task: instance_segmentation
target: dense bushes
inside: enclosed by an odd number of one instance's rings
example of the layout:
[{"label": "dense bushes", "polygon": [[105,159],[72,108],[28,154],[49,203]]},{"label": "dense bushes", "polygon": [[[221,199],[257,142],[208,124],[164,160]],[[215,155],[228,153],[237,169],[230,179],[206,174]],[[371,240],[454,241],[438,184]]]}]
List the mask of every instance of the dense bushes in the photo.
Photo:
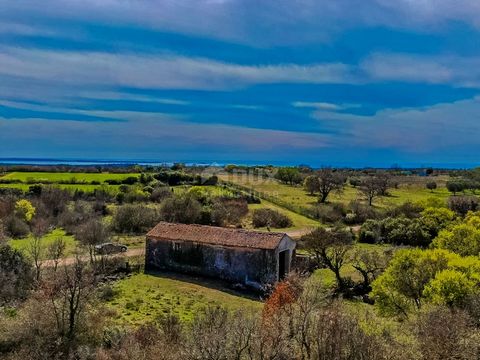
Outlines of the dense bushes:
[{"label": "dense bushes", "polygon": [[292,226],[292,220],[287,216],[277,211],[272,209],[265,208],[263,209],[254,209],[253,216],[252,220],[253,226],[257,228],[262,227],[285,228]]},{"label": "dense bushes", "polygon": [[122,233],[143,233],[155,225],[159,219],[157,212],[152,208],[142,205],[129,205],[131,204],[118,207],[113,216],[112,222],[112,226],[115,231]]},{"label": "dense bushes", "polygon": [[430,235],[423,226],[422,222],[418,219],[410,219],[403,217],[398,218],[388,218],[381,220],[367,220],[362,227],[359,236],[359,241],[366,243],[387,243],[397,245],[426,246],[430,243],[431,239]]},{"label": "dense bushes", "polygon": [[26,259],[22,252],[15,250],[9,246],[0,244],[0,308],[9,302],[24,299],[31,287],[33,282],[33,269],[28,259]]},{"label": "dense bushes", "polygon": [[247,215],[248,211],[248,205],[246,199],[224,198],[215,199],[211,208],[211,223],[215,225],[221,226],[232,225],[240,225],[243,218]]},{"label": "dense bushes", "polygon": [[160,211],[161,218],[166,221],[171,222],[190,224],[198,221],[200,217],[202,208],[200,203],[192,196],[188,194],[178,196],[173,196],[165,200],[162,204]]},{"label": "dense bushes", "polygon": [[462,306],[473,295],[478,295],[480,282],[480,260],[475,257],[467,257],[463,258],[459,255],[445,250],[437,249],[433,250],[406,249],[396,252],[386,271],[373,283],[373,296],[381,311],[386,314],[406,314],[413,309],[419,309],[425,300],[439,305],[456,306]]},{"label": "dense bushes", "polygon": [[479,207],[479,201],[477,197],[473,196],[451,196],[448,200],[448,207],[457,213],[462,216],[466,215],[468,211],[476,211]]},{"label": "dense bushes", "polygon": [[[418,213],[412,210],[415,208],[410,206],[403,206],[399,217],[389,217],[379,220],[368,220],[363,224],[359,234],[359,241],[366,243],[387,243],[397,245],[404,245],[425,247],[429,245],[432,239],[437,236],[438,232],[450,224],[455,218],[455,214],[450,210],[443,208],[428,208],[419,213],[417,217],[406,217],[405,214],[410,214],[413,216]],[[396,209],[394,213],[400,210]]]}]

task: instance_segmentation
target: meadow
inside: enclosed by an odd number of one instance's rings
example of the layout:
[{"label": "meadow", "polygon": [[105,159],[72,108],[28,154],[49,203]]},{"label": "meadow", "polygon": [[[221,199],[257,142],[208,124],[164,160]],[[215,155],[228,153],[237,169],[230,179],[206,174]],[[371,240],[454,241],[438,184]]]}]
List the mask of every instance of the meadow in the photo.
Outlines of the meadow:
[{"label": "meadow", "polygon": [[[63,229],[55,229],[47,234],[43,236],[41,240],[43,249],[47,249],[56,239],[61,238],[65,241],[66,247],[65,252],[65,256],[71,256],[74,254],[78,244],[72,235],[67,235]],[[26,238],[22,239],[13,239],[9,240],[9,244],[14,248],[23,252],[28,253],[29,244],[31,239],[32,235],[30,235]],[[48,259],[47,254],[43,254],[45,255],[44,259]]]},{"label": "meadow", "polygon": [[101,183],[107,180],[123,180],[130,176],[139,177],[139,174],[107,173],[84,173],[56,172],[12,172],[5,175],[0,179],[14,180],[31,183],[33,182],[42,183],[42,181],[54,183],[68,182],[73,180],[79,182],[89,182],[96,181]]},{"label": "meadow", "polygon": [[115,322],[125,325],[139,325],[153,319],[155,316],[171,314],[177,315],[181,320],[187,322],[191,321],[196,313],[203,308],[210,306],[221,306],[234,311],[238,310],[245,311],[258,311],[262,309],[263,303],[230,290],[221,286],[218,282],[179,275],[159,274],[136,274],[112,284],[114,297],[107,302],[107,306],[115,312]]},{"label": "meadow", "polygon": [[[260,193],[261,197],[272,198],[280,200],[280,204],[284,203],[301,209],[305,209],[318,204],[318,196],[307,193],[302,186],[292,186],[283,184],[274,179],[250,176],[242,174],[235,175],[229,174],[222,174],[218,176],[223,182],[235,184],[248,188]],[[451,195],[445,187],[446,177],[441,176],[437,177],[421,178],[417,177],[403,181],[397,188],[392,188],[388,190],[388,196],[374,198],[374,206],[380,208],[401,204],[407,201],[424,201],[431,198],[445,200]],[[349,204],[351,201],[358,200],[366,203],[366,200],[358,190],[351,185],[347,184],[341,192],[332,192],[329,196],[328,201]],[[433,180],[437,182],[438,186],[437,190],[431,191],[425,188],[425,183],[429,180]]]}]

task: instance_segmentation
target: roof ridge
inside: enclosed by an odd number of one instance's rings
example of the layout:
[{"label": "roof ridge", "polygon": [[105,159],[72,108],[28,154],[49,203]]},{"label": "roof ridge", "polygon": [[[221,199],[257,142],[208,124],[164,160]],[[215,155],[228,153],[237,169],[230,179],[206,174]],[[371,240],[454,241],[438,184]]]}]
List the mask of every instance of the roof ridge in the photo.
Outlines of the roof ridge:
[{"label": "roof ridge", "polygon": [[229,228],[197,224],[190,224],[172,223],[161,221],[147,233],[147,237],[157,238],[156,239],[187,241],[217,245],[264,249],[273,249],[277,247],[280,242],[288,234],[279,232],[265,232],[239,228]]}]

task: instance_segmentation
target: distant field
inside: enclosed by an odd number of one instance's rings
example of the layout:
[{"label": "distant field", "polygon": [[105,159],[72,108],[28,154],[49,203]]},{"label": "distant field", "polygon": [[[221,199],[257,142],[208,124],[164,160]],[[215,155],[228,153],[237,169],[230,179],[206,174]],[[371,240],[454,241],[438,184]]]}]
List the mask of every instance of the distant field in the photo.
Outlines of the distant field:
[{"label": "distant field", "polygon": [[[220,175],[219,179],[247,187],[271,197],[275,197],[286,203],[303,208],[307,208],[318,203],[318,197],[309,195],[301,186],[291,186],[282,184],[273,179],[264,179],[259,177],[236,175]],[[374,206],[383,207],[400,204],[406,201],[419,201],[434,198],[447,199],[450,194],[445,187],[446,177],[431,178],[420,178],[420,180],[412,178],[412,184],[401,184],[399,189],[389,189],[390,196],[383,197],[379,197],[374,200]],[[341,193],[332,193],[328,199],[331,202],[341,202],[347,204],[351,201],[356,200],[366,201],[361,193],[356,189],[348,184]],[[432,180],[436,181],[439,187],[432,192],[425,188],[425,181]]]},{"label": "distant field", "polygon": [[179,316],[182,321],[191,321],[198,311],[208,306],[221,306],[231,310],[258,311],[262,309],[263,303],[220,288],[217,283],[203,279],[190,278],[179,275],[172,276],[162,275],[137,274],[117,282],[112,286],[117,293],[112,300],[108,302],[108,306],[116,312],[116,321],[121,324],[130,325],[139,325],[153,319],[157,316],[171,313]]},{"label": "distant field", "polygon": [[44,181],[51,182],[63,182],[72,180],[89,182],[94,181],[102,182],[106,180],[122,180],[130,176],[138,177],[140,174],[128,174],[106,173],[72,173],[64,172],[66,173],[43,172],[11,172],[13,173],[8,173],[2,177],[2,179],[17,180],[24,182],[40,182]]},{"label": "distant field", "polygon": [[[110,185],[104,184],[100,185],[82,184],[51,184],[51,186],[60,187],[58,188],[70,190],[72,193],[76,190],[81,190],[85,192],[92,192],[96,189],[103,188],[101,189],[106,189],[109,193],[114,194],[118,193],[119,185]],[[17,184],[0,184],[0,188],[4,188],[19,189],[25,192],[28,191],[30,186],[35,185],[33,184],[15,183]]]}]

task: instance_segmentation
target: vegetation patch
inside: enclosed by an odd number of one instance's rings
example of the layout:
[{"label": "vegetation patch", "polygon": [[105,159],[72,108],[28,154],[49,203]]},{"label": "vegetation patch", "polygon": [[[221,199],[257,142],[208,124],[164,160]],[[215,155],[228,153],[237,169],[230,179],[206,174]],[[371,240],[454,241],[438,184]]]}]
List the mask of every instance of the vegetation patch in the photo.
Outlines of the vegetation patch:
[{"label": "vegetation patch", "polygon": [[116,313],[116,320],[120,323],[138,325],[153,320],[160,315],[175,314],[183,321],[191,321],[196,313],[202,309],[211,306],[221,306],[233,311],[242,309],[261,310],[264,303],[231,292],[227,292],[216,283],[206,280],[198,284],[196,280],[181,276],[172,277],[165,275],[136,274],[128,278],[118,281],[113,286],[115,296],[107,303]]}]

